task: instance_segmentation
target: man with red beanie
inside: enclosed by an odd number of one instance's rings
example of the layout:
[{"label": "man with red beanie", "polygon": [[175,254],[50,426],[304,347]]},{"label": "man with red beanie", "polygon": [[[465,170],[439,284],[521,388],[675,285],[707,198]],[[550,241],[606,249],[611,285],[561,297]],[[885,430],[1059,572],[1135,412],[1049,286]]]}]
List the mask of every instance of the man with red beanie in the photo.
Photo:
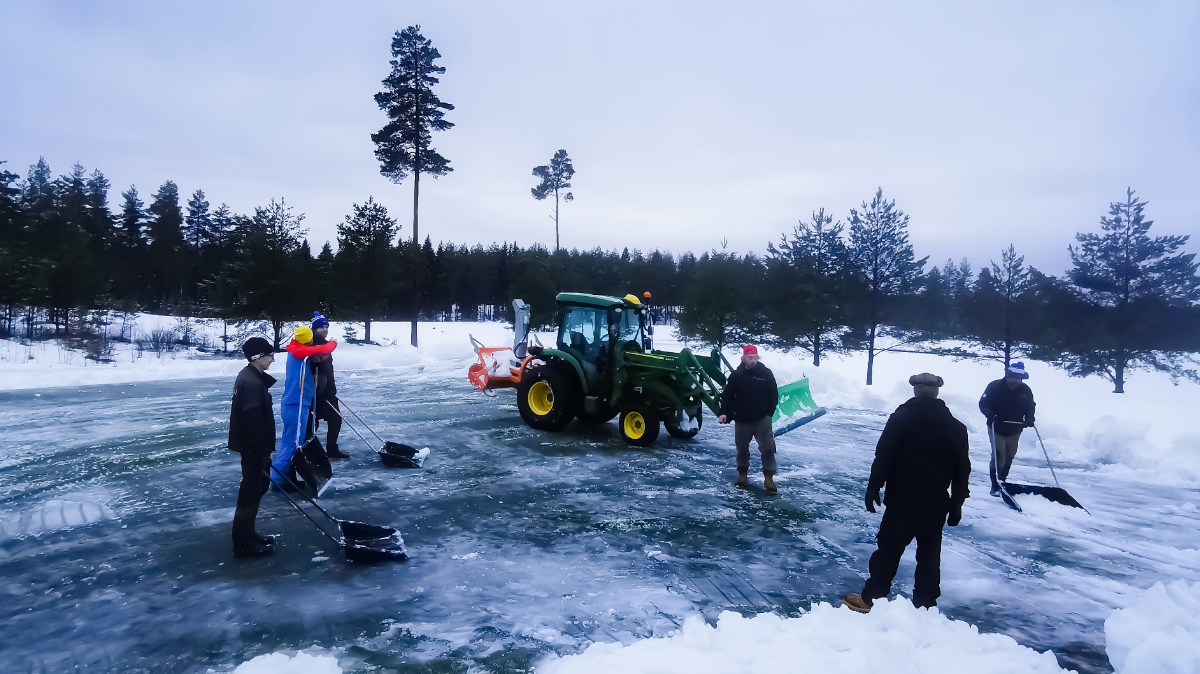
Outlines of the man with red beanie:
[{"label": "man with red beanie", "polygon": [[737,467],[739,476],[734,486],[741,488],[748,487],[749,458],[749,445],[752,437],[756,442],[761,453],[765,492],[773,494],[778,491],[772,479],[776,469],[775,455],[776,451],[771,422],[778,403],[778,388],[772,372],[759,362],[757,348],[753,345],[744,345],[740,365],[730,376],[721,399],[721,407],[718,422],[722,424],[733,421],[735,425],[735,443],[737,450]]}]

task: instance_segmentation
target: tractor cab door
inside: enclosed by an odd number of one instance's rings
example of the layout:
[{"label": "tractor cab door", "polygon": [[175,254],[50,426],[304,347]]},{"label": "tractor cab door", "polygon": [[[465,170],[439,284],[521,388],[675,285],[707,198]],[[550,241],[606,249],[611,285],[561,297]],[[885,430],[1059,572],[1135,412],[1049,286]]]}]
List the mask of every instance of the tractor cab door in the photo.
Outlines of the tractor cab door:
[{"label": "tractor cab door", "polygon": [[600,379],[600,372],[610,359],[607,352],[610,346],[608,312],[603,308],[583,306],[565,306],[560,309],[559,331],[557,348],[576,358],[583,369],[587,385],[589,391],[595,391]]}]

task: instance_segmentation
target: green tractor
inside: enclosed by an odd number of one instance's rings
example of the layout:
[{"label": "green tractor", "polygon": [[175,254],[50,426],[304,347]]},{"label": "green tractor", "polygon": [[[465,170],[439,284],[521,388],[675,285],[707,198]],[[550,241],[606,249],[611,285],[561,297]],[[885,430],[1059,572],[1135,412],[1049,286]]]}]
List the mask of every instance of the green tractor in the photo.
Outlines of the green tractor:
[{"label": "green tractor", "polygon": [[[557,341],[555,347],[527,346],[528,311],[523,302],[517,301],[516,340],[513,349],[486,349],[472,338],[481,362],[472,366],[469,376],[477,389],[487,392],[498,388],[515,387],[521,418],[533,429],[559,431],[575,418],[591,423],[606,423],[619,415],[618,425],[622,438],[631,445],[649,446],[657,439],[662,425],[674,438],[693,438],[701,430],[704,406],[717,415],[726,376],[721,367],[724,358],[715,348],[710,355],[696,355],[686,348],[677,353],[652,349],[653,328],[647,308],[637,296],[614,297],[577,293],[559,293],[556,298]],[[781,388],[781,409],[812,412],[783,432],[824,413],[811,400],[806,379]]]},{"label": "green tractor", "polygon": [[622,298],[576,293],[560,293],[556,298],[558,334],[556,348],[531,347],[528,354],[536,360],[522,370],[517,389],[517,405],[524,422],[538,430],[559,430],[576,417],[588,423],[606,423],[619,415],[618,425],[622,438],[632,445],[647,446],[655,442],[662,424],[673,437],[692,438],[702,426],[702,405],[716,413],[725,377],[720,368],[719,353],[700,357],[685,349],[678,354],[652,350],[652,328],[646,306],[633,294]]}]

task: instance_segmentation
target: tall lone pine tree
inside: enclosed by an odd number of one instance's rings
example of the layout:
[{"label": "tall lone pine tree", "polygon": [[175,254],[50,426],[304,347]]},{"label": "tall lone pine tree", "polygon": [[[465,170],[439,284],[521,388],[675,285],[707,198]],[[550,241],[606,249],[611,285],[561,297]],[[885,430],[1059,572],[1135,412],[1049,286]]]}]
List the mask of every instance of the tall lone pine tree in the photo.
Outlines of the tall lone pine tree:
[{"label": "tall lone pine tree", "polygon": [[[531,189],[532,196],[540,201],[553,194],[555,201],[555,205],[553,218],[555,223],[555,251],[560,250],[559,219],[559,213],[560,191],[565,190],[571,187],[570,181],[575,172],[571,161],[564,149],[560,149],[553,156],[550,164],[535,167],[531,172],[542,181],[535,187]],[[572,192],[567,192],[562,197],[562,201],[571,202],[574,198]]]},{"label": "tall lone pine tree", "polygon": [[419,207],[419,180],[422,173],[438,177],[453,171],[448,160],[431,147],[431,131],[445,131],[454,125],[444,119],[444,111],[453,110],[454,106],[440,100],[433,90],[445,68],[433,64],[441,55],[431,42],[420,34],[420,25],[414,25],[394,34],[391,46],[391,73],[383,80],[384,90],[375,95],[376,104],[387,114],[389,122],[371,137],[376,146],[375,154],[381,165],[381,173],[398,185],[410,174],[414,177],[412,246],[413,264],[413,313],[411,331],[411,345],[418,346],[417,320],[419,291],[416,286],[420,251],[418,219]]},{"label": "tall lone pine tree", "polygon": [[1114,393],[1123,393],[1127,372],[1137,369],[1154,369],[1168,373],[1173,377],[1200,380],[1195,369],[1187,366],[1187,341],[1174,341],[1181,331],[1173,327],[1172,309],[1191,307],[1200,300],[1200,279],[1194,254],[1176,252],[1190,239],[1187,235],[1150,237],[1148,232],[1153,222],[1145,219],[1144,209],[1148,205],[1127,188],[1126,202],[1112,202],[1107,216],[1101,218],[1102,233],[1077,233],[1078,247],[1070,246],[1069,250],[1074,266],[1067,274],[1070,280],[1091,309],[1087,338],[1072,349],[1064,364],[1069,373],[1078,376],[1099,375],[1114,383]]}]

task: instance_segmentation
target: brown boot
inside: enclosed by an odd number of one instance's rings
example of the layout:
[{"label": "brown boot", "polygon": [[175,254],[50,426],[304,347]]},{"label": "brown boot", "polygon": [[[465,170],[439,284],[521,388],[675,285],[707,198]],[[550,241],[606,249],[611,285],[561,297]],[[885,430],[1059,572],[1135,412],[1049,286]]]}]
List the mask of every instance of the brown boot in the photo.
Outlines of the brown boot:
[{"label": "brown boot", "polygon": [[849,594],[843,597],[843,603],[851,610],[856,612],[865,614],[870,612],[872,607],[873,602],[865,598],[858,594]]},{"label": "brown boot", "polygon": [[749,483],[748,480],[748,469],[745,470],[739,469],[739,475],[735,483],[735,487],[740,488],[747,488]]},{"label": "brown boot", "polygon": [[771,494],[777,493],[777,488],[773,480],[773,473],[764,472],[764,489],[766,493]]}]

